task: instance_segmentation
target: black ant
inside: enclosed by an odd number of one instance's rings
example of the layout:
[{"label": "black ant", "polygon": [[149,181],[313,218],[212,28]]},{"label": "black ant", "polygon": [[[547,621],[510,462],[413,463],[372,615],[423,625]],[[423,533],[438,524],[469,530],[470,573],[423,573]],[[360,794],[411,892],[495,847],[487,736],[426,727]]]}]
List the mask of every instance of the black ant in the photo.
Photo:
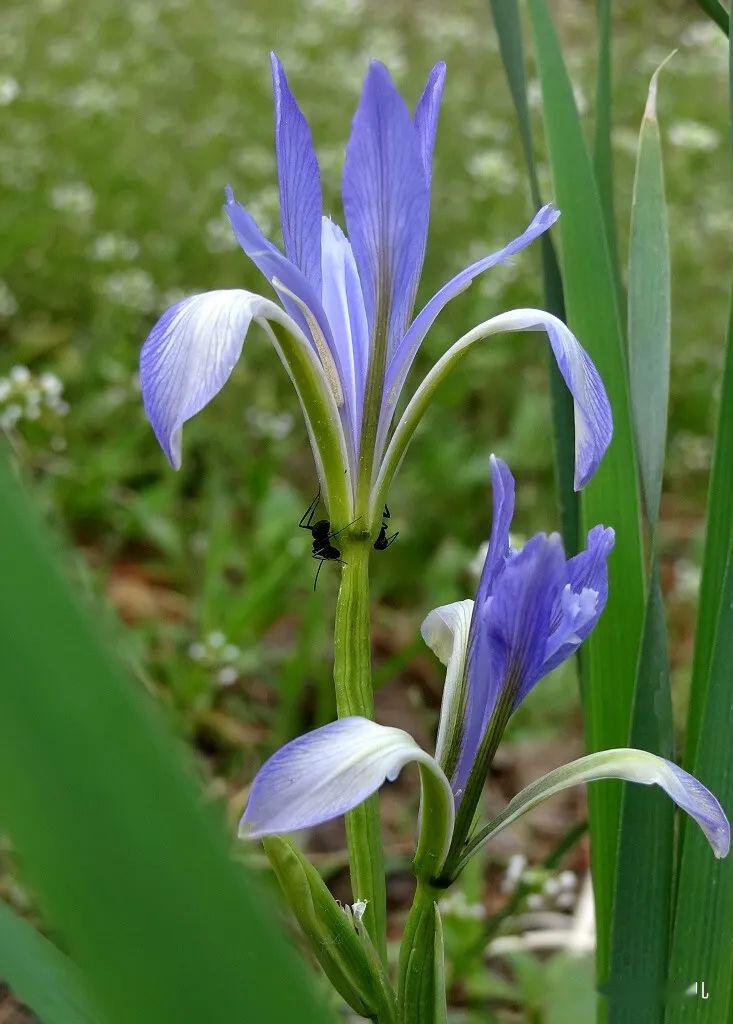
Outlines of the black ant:
[{"label": "black ant", "polygon": [[379,534],[375,541],[373,546],[375,550],[382,551],[387,549],[399,535],[399,531],[397,531],[387,538],[387,530],[388,528],[386,520],[390,518],[390,512],[388,507],[385,503],[383,514],[383,520]]},{"label": "black ant", "polygon": [[347,564],[341,559],[341,550],[331,543],[332,540],[355,523],[359,517],[338,531],[332,533],[330,520],[323,519],[312,522],[320,499],[321,491],[320,486],[317,494],[300,520],[299,527],[308,530],[312,536],[312,557],[319,560],[319,566],[314,581],[313,589],[316,590],[318,579],[323,562],[329,560],[338,562],[343,565]]}]

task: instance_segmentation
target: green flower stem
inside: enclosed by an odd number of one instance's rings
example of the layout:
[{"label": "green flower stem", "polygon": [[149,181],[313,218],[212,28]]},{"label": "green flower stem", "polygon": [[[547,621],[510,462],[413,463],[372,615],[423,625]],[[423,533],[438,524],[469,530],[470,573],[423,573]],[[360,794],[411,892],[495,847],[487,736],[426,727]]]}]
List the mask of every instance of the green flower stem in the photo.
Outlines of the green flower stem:
[{"label": "green flower stem", "polygon": [[442,1021],[445,1001],[443,965],[442,934],[437,903],[443,891],[424,881],[418,881],[414,899],[406,924],[400,949],[398,995],[398,1024],[438,1024]]},{"label": "green flower stem", "polygon": [[[338,718],[357,716],[374,719],[374,708],[371,675],[369,576],[369,558],[371,547],[369,537],[354,531],[341,545],[344,563],[336,610],[334,638],[334,679]],[[386,963],[386,891],[378,796],[374,795],[345,816],[353,898],[367,901],[364,922],[381,959]]]}]

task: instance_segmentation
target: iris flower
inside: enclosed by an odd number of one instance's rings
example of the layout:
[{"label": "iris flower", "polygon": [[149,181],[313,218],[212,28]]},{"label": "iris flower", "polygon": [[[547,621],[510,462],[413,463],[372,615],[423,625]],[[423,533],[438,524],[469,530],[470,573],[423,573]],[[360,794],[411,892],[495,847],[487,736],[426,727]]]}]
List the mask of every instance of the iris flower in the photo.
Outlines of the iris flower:
[{"label": "iris flower", "polygon": [[332,520],[344,522],[365,513],[370,529],[376,527],[390,481],[437,386],[475,343],[501,331],[544,330],[574,402],[576,441],[575,483],[579,489],[592,476],[610,441],[613,423],[606,393],[593,363],[565,324],[542,310],[520,309],[498,315],[473,329],[445,353],[421,383],[390,438],[393,416],[410,368],[426,334],[447,303],[470,285],[476,276],[520,252],[553,224],[560,214],[551,206],[542,207],[518,238],[455,274],[414,316],[413,312],[427,241],[433,153],[445,75],[444,63],[435,65],[412,115],[383,64],[374,62],[369,66],[346,150],[342,195],[347,234],[323,212],[320,173],[309,126],[291,91],[279,59],[271,55],[275,109],[275,134],[284,252],[264,236],[254,219],[227,188],[224,208],[239,244],[270,284],[280,303],[240,289],[217,290],[187,297],[166,311],[150,332],[141,352],[141,380],[145,409],[164,452],[176,469],[181,465],[181,427],[220,391],[237,363],[252,320],[262,325],[285,365],[301,401],[323,493]]},{"label": "iris flower", "polygon": [[514,480],[506,464],[492,457],[493,517],[490,542],[475,600],[467,600],[434,609],[423,622],[423,637],[447,668],[435,757],[423,751],[408,733],[357,717],[343,719],[299,737],[273,754],[255,778],[240,828],[241,836],[255,838],[316,825],[349,811],[397,775],[409,761],[419,764],[422,786],[421,825],[415,864],[418,873],[447,885],[481,845],[532,807],[571,785],[609,777],[659,786],[700,825],[717,857],[727,856],[730,838],[729,822],[716,798],[696,779],[671,762],[643,750],[617,749],[594,753],[554,770],[520,792],[492,822],[471,835],[473,819],[493,756],[510,716],[537,682],[574,653],[599,620],[607,599],[607,560],[614,543],[614,532],[599,525],[589,532],[586,549],[566,560],[559,536],[538,533],[518,552],[509,547],[509,530],[514,508]]}]

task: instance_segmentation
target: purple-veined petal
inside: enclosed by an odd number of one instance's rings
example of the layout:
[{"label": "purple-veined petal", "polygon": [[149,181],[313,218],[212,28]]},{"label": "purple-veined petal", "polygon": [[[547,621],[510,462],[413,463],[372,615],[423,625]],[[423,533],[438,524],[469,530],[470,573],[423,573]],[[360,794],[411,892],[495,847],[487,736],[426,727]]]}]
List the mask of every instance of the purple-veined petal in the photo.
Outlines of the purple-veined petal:
[{"label": "purple-veined petal", "polygon": [[481,575],[477,592],[477,602],[482,603],[486,600],[503,568],[510,551],[509,540],[509,532],[514,512],[515,492],[515,481],[507,464],[492,454],[490,458],[490,468],[492,484],[492,496],[493,508],[491,532],[487,555]]},{"label": "purple-veined petal", "polygon": [[435,756],[439,763],[444,767],[447,751],[461,728],[465,695],[465,675],[464,670],[472,612],[474,604],[473,600],[463,600],[433,609],[426,617],[421,626],[421,634],[425,642],[446,667],[446,674],[441,707]]},{"label": "purple-veined petal", "polygon": [[427,303],[415,318],[394,353],[388,366],[385,383],[385,405],[380,424],[380,437],[384,439],[403,386],[413,360],[428,331],[447,303],[467,288],[477,276],[494,266],[502,263],[525,248],[554,224],[560,214],[552,205],[546,205],[540,209],[523,233],[503,248],[471,264],[446,283]]},{"label": "purple-veined petal", "polygon": [[[315,320],[332,354],[335,349],[328,322],[322,307],[320,297],[311,283],[297,266],[290,262],[262,233],[251,214],[235,200],[232,189],[227,187],[224,209],[231,223],[237,240],[245,253],[274,287],[288,313],[296,322],[307,336],[312,339],[312,332],[301,307],[306,306]],[[281,282],[285,289],[277,288],[277,282]]]},{"label": "purple-veined petal", "polygon": [[514,797],[500,814],[476,834],[460,867],[484,844],[523,815],[550,797],[574,785],[602,779],[618,779],[648,785],[659,785],[676,804],[693,818],[701,828],[717,858],[727,857],[730,846],[730,824],[718,800],[703,784],[673,763],[649,752],[630,748],[620,748],[593,753],[554,770],[532,783]]},{"label": "purple-veined petal", "polygon": [[501,695],[511,690],[513,708],[517,707],[541,675],[549,626],[555,598],[563,586],[565,561],[562,544],[558,535],[537,534],[518,552],[507,561],[491,595],[481,608],[475,603],[469,642],[467,700],[463,731],[463,742],[457,770],[452,780],[453,792],[459,795],[463,791],[484,734]]},{"label": "purple-veined petal", "polygon": [[174,468],[181,468],[181,430],[183,423],[202,409],[221,389],[228,379],[241,353],[249,326],[266,300],[243,290],[232,289],[208,292],[192,296],[177,303],[166,311],[152,329],[142,348],[140,359],[140,376],[144,406],[159,443]]},{"label": "purple-veined petal", "polygon": [[372,61],[365,81],[346,152],[343,183],[343,202],[348,232],[361,282],[370,335],[377,329],[388,331],[388,355],[402,337],[411,313],[422,264],[428,227],[429,195],[418,138],[408,109],[383,64]]},{"label": "purple-veined petal", "polygon": [[281,225],[287,258],[301,271],[318,295],[321,287],[321,224],[322,202],[320,175],[309,126],[290,89],[283,67],[276,54],[271,53],[273,90],[275,105],[275,138],[279,181]]},{"label": "purple-veined petal", "polygon": [[433,154],[442,97],[444,88],[446,72],[446,65],[442,60],[433,67],[428,77],[425,88],[416,107],[414,118],[414,124],[418,137],[426,181],[429,188],[432,177]]},{"label": "purple-veined petal", "polygon": [[369,355],[369,335],[360,283],[351,247],[340,227],[325,216],[322,221],[322,304],[334,338],[335,353],[353,426],[354,438],[359,439]]},{"label": "purple-veined petal", "polygon": [[[333,819],[354,808],[379,789],[386,780],[393,781],[408,762],[417,762],[421,769],[424,799],[430,799],[430,808],[442,821],[436,823],[440,849],[437,853],[444,855],[449,845],[453,822],[453,802],[449,784],[435,760],[422,750],[410,735],[402,730],[383,726],[360,717],[348,717],[319,728],[292,741],[276,752],[262,767],[255,778],[239,831],[242,838],[253,838],[295,831]],[[430,857],[425,837],[421,835],[417,856]]]},{"label": "purple-veined petal", "polygon": [[594,628],[607,603],[608,591],[607,561],[615,541],[614,530],[599,525],[589,531],[586,549],[567,561],[566,574],[569,582],[559,596],[553,617],[552,630],[548,638],[542,675],[547,675],[571,656]]}]

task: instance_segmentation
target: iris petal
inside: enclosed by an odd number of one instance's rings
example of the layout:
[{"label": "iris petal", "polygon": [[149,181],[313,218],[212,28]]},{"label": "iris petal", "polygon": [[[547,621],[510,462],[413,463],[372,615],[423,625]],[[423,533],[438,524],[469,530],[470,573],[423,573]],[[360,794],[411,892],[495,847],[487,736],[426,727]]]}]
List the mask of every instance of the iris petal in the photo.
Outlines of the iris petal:
[{"label": "iris petal", "polygon": [[428,225],[429,195],[418,138],[408,108],[394,85],[387,69],[380,62],[372,62],[367,74],[346,152],[343,185],[343,202],[348,232],[362,285],[370,334],[387,329],[390,353],[402,337],[411,313],[422,264]]},{"label": "iris petal", "polygon": [[275,107],[275,138],[279,181],[281,225],[287,258],[305,275],[317,294],[321,287],[321,224],[322,202],[320,175],[309,126],[291,91],[283,68],[276,54],[271,53],[273,88]]},{"label": "iris petal", "polygon": [[515,490],[515,481],[507,464],[492,454],[490,460],[493,509],[490,541],[477,592],[477,603],[482,604],[486,600],[497,578],[503,570],[505,561],[510,552],[509,541],[509,532],[514,512]]},{"label": "iris petal", "polygon": [[441,707],[435,757],[444,768],[446,755],[460,727],[465,699],[465,677],[464,668],[474,601],[464,600],[436,608],[427,615],[421,626],[421,634],[425,642],[446,667],[446,674]]},{"label": "iris petal", "polygon": [[501,249],[473,263],[451,279],[432,297],[415,318],[397,347],[388,367],[385,383],[385,405],[380,426],[380,438],[386,436],[392,416],[411,365],[429,329],[448,302],[467,288],[477,276],[494,266],[502,263],[525,248],[554,224],[560,214],[552,205],[546,205],[540,209],[523,233]]},{"label": "iris petal", "polygon": [[393,781],[408,762],[415,761],[426,769],[444,795],[441,799],[448,833],[452,824],[452,800],[448,783],[435,761],[403,730],[383,726],[360,717],[348,717],[329,724],[295,739],[280,749],[265,763],[256,776],[240,827],[240,835],[252,838],[295,831],[330,820],[351,810],[380,788],[386,780]]},{"label": "iris petal", "polygon": [[426,181],[429,187],[431,183],[434,148],[441,103],[445,83],[446,69],[445,63],[441,61],[433,67],[428,77],[425,88],[416,107],[414,118],[414,124],[418,137]]},{"label": "iris petal", "polygon": [[229,377],[241,353],[249,326],[267,300],[242,290],[220,290],[195,295],[180,301],[165,312],[152,329],[141,351],[140,374],[144,406],[157,438],[173,467],[179,469],[181,464],[181,430],[183,423],[202,409],[221,389]]}]

